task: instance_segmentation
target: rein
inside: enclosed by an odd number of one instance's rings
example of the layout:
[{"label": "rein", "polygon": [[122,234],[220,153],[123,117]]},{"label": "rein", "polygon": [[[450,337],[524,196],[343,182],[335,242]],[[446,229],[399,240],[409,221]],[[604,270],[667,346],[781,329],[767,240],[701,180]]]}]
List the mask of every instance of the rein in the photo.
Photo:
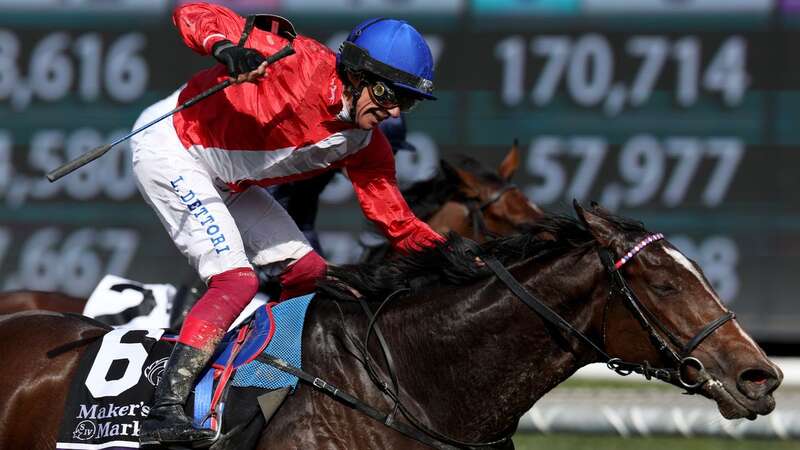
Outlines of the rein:
[{"label": "rein", "polygon": [[[393,361],[387,344],[376,322],[377,317],[390,300],[400,293],[411,290],[407,288],[401,288],[389,295],[383,300],[373,315],[369,307],[361,294],[356,296],[369,319],[369,322],[361,350],[364,357],[364,364],[370,377],[375,385],[394,401],[393,412],[388,416],[391,417],[399,410],[406,419],[418,430],[426,436],[446,444],[446,448],[468,448],[492,447],[510,441],[510,435],[497,440],[484,442],[467,442],[453,438],[427,427],[408,410],[402,402],[399,396],[399,389]],[[374,328],[382,353],[387,364],[387,370],[391,378],[394,390],[390,389],[387,383],[382,380],[370,363],[371,359],[368,349],[369,339]]]}]

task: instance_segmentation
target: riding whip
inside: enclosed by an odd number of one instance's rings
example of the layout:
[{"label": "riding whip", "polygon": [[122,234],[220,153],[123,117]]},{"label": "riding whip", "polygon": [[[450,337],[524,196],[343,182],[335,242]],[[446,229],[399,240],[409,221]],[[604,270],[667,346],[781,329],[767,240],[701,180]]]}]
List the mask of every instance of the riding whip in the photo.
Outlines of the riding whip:
[{"label": "riding whip", "polygon": [[[53,182],[87,164],[103,155],[113,147],[166,118],[175,114],[230,86],[232,83],[232,79],[227,79],[192,98],[172,110],[109,144],[103,145],[95,148],[68,162],[46,174],[48,181]],[[266,58],[266,62],[270,65],[287,56],[296,53],[290,43],[282,49]]]}]

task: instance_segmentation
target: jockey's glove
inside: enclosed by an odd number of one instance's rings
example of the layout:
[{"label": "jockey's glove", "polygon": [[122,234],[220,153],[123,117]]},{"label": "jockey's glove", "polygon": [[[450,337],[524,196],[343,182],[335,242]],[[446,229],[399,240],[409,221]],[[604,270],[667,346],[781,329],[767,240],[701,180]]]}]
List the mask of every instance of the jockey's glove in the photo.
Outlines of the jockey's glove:
[{"label": "jockey's glove", "polygon": [[212,50],[212,54],[215,59],[227,67],[229,75],[234,78],[241,74],[245,74],[257,69],[265,60],[264,56],[256,50],[251,48],[235,46],[230,40],[221,40],[213,45]]}]

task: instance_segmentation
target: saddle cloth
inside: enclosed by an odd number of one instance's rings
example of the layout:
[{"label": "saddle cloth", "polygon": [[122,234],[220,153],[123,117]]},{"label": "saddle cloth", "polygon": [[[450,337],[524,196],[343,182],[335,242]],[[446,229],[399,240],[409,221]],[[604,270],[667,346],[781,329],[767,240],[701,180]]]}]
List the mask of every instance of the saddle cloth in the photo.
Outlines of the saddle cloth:
[{"label": "saddle cloth", "polygon": [[[162,329],[136,330],[119,328],[109,332],[101,339],[87,346],[73,379],[59,433],[56,449],[115,450],[139,448],[138,436],[142,420],[147,416],[155,387],[163,371],[175,340],[175,336],[166,336]],[[297,367],[301,366],[301,345],[303,325],[307,308],[314,295],[310,294],[278,303],[270,303],[257,309],[253,319],[242,326],[251,329],[246,335],[236,330],[229,332],[213,359],[213,363],[202,376],[187,407],[190,414],[195,416],[198,424],[208,416],[212,393],[226,371],[233,387],[253,387],[265,389],[294,388],[298,381],[296,377],[254,360],[262,351],[286,360]],[[232,425],[222,420],[222,433]],[[218,400],[223,414],[225,397]],[[216,388],[217,393],[225,392],[224,385]],[[231,353],[234,346],[239,348],[238,353]]]}]

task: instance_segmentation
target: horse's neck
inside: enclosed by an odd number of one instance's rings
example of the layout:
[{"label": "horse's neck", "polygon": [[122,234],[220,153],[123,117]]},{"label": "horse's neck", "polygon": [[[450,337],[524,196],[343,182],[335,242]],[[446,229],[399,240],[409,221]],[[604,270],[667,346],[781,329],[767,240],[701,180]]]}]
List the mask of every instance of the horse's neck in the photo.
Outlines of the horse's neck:
[{"label": "horse's neck", "polygon": [[[459,436],[486,439],[511,431],[517,421],[540,397],[574,373],[579,367],[591,361],[592,351],[571,337],[555,336],[556,331],[513,295],[495,278],[462,288],[438,291],[432,290],[428,297],[386,315],[386,324],[404,331],[400,336],[407,336],[391,343],[402,385],[419,409],[445,429],[459,431]],[[589,303],[591,291],[602,271],[597,261],[584,256],[566,257],[547,267],[521,264],[512,270],[517,279],[583,332],[597,324],[597,314],[602,315],[602,306]],[[543,289],[531,289],[535,286],[547,287]]]}]

